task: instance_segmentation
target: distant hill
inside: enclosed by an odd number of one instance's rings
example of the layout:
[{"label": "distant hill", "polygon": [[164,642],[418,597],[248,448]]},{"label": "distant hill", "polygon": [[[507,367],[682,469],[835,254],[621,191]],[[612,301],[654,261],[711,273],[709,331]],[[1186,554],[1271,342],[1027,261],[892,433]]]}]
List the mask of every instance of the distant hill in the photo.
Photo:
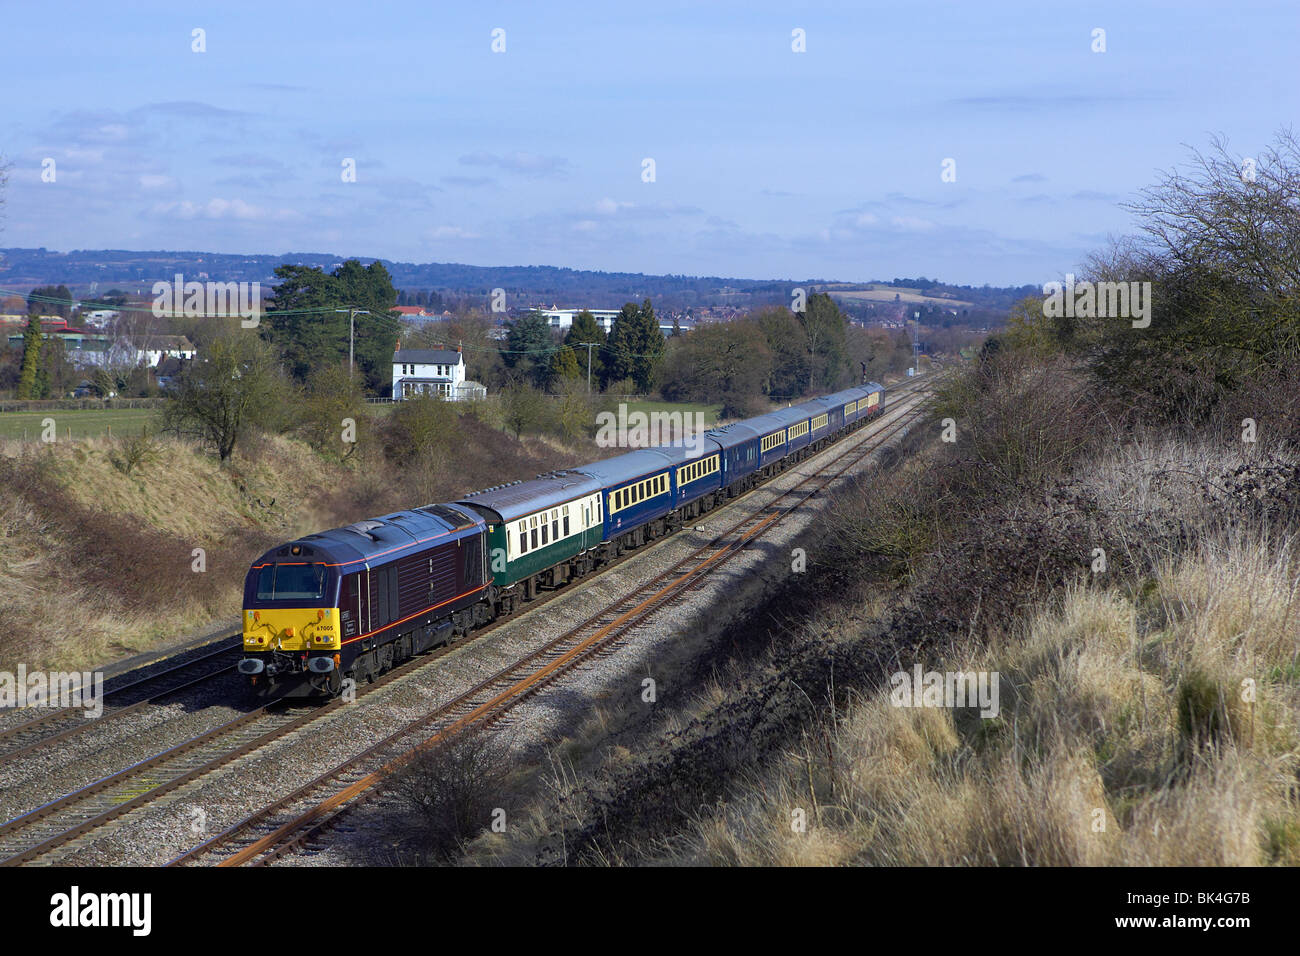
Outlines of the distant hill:
[{"label": "distant hill", "polygon": [[0,248],[0,288],[24,292],[37,285],[65,284],[81,297],[118,288],[129,293],[148,294],[155,281],[169,281],[179,272],[188,280],[257,281],[268,287],[274,284],[274,268],[287,263],[332,269],[347,258],[383,262],[398,289],[438,291],[455,298],[486,297],[493,288],[505,288],[514,305],[584,305],[594,308],[619,308],[626,302],[649,298],[660,308],[677,310],[698,307],[732,307],[743,309],[768,304],[789,303],[792,288],[827,289],[853,311],[855,300],[867,298],[883,303],[893,300],[895,285],[902,301],[936,306],[948,302],[959,308],[1004,308],[1021,290],[1003,288],[950,286],[926,279],[896,279],[892,282],[843,283],[814,279],[757,280],[710,276],[654,275],[577,270],[552,266],[485,267],[454,263],[407,263],[362,256],[349,257],[322,253],[289,253],[282,255],[252,255],[181,251],[77,250],[65,253],[39,248]]}]

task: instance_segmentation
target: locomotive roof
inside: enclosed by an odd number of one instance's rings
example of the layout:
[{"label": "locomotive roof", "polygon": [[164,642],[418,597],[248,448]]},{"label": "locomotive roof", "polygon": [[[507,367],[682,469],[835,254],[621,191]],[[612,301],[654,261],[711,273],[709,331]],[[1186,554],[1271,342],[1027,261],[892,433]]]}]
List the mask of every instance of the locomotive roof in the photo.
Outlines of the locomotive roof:
[{"label": "locomotive roof", "polygon": [[595,493],[600,487],[600,482],[590,476],[574,470],[549,473],[530,479],[476,492],[460,500],[459,504],[490,510],[506,521],[549,507],[567,502],[582,495]]},{"label": "locomotive roof", "polygon": [[350,525],[305,536],[267,551],[256,564],[304,562],[343,565],[391,560],[426,548],[439,539],[451,540],[482,531],[484,521],[468,509],[451,505],[434,504],[411,510],[394,512],[379,518],[362,520]]},{"label": "locomotive roof", "polygon": [[672,464],[675,459],[666,454],[664,449],[654,448],[644,448],[580,467],[581,472],[594,478],[601,484],[606,486],[618,484],[660,471]]}]

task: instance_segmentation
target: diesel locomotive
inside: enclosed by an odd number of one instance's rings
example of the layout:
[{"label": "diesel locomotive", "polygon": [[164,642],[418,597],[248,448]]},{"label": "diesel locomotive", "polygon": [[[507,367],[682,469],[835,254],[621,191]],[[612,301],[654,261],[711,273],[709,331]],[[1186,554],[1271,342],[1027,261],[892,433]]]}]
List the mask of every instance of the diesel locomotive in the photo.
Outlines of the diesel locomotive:
[{"label": "diesel locomotive", "polygon": [[882,412],[884,386],[870,383],[707,431],[700,442],[644,448],[587,465],[477,492],[453,503],[428,505],[306,536],[269,550],[252,565],[245,580],[242,627],[244,656],[237,666],[260,697],[337,696],[346,680],[371,680],[404,659],[448,643],[551,589],[595,571],[625,552],[665,535],[790,466]]}]

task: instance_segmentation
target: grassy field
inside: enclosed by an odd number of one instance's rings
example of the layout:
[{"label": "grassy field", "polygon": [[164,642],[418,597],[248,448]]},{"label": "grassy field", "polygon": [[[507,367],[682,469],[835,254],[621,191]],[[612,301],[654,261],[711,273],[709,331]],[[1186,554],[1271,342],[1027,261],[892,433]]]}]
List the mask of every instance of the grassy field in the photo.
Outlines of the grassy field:
[{"label": "grassy field", "polygon": [[823,288],[835,298],[851,301],[863,301],[894,302],[897,295],[899,301],[908,303],[932,305],[952,308],[973,306],[971,302],[958,299],[927,295],[916,289],[909,289],[901,287],[875,286],[865,289],[839,289],[832,285]]},{"label": "grassy field", "polygon": [[91,409],[87,410],[56,410],[44,412],[0,412],[0,438],[38,440],[44,427],[44,419],[54,419],[58,440],[79,439],[104,436],[110,433],[116,437],[138,435],[156,413],[151,409]]},{"label": "grassy field", "polygon": [[[44,419],[54,419],[58,440],[73,440],[110,435],[117,437],[137,436],[157,412],[150,409],[93,409],[89,410],[62,410],[43,412],[0,412],[0,439],[39,440],[44,426]],[[674,403],[651,400],[635,400],[627,403],[627,412],[661,413],[686,412],[702,415],[704,423],[711,426],[717,422],[721,405],[697,403]],[[367,410],[378,419],[386,418],[395,407],[391,404],[367,405]]]}]

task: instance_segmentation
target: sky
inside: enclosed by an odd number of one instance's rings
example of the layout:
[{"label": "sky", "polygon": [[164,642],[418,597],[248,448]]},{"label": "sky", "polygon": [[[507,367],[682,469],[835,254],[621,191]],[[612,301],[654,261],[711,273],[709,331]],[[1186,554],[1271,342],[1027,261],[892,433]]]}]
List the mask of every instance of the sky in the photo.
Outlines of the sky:
[{"label": "sky", "polygon": [[554,266],[628,272],[856,281],[920,275],[961,284],[1040,284],[1058,277],[1135,224],[1121,204],[1219,135],[1235,156],[1254,156],[1300,113],[1300,4],[1289,2],[765,2],[334,2],[185,2],[0,2],[6,52],[0,112],[0,152],[12,164],[0,246],[187,250],[271,254],[314,252],[418,262]]}]

